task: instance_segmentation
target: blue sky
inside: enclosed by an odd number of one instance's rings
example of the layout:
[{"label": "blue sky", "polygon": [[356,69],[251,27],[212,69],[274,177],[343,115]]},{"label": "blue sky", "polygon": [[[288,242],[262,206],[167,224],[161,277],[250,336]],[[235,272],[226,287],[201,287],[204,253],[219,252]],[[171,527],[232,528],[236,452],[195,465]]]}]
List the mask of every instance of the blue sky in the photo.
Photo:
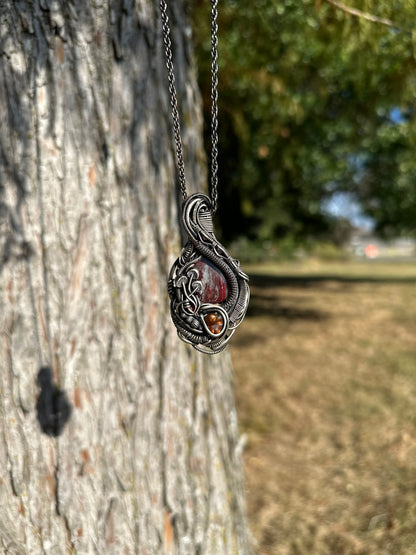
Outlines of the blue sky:
[{"label": "blue sky", "polygon": [[330,198],[323,203],[323,208],[324,212],[339,218],[347,218],[355,226],[370,230],[374,228],[374,221],[369,217],[363,214],[361,207],[358,201],[355,199],[353,194],[345,192],[335,192]]}]

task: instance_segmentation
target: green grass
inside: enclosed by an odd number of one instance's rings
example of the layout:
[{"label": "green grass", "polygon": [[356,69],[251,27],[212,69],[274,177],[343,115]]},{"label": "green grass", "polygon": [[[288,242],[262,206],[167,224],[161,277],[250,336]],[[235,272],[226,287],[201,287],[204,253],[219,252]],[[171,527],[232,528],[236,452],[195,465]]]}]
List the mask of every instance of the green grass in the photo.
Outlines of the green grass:
[{"label": "green grass", "polygon": [[253,275],[250,312],[233,340],[233,357],[236,374],[236,391],[241,431],[249,437],[245,459],[250,525],[258,544],[258,554],[416,554],[416,265],[372,263],[321,263],[314,260],[303,263],[257,265],[246,270]]}]

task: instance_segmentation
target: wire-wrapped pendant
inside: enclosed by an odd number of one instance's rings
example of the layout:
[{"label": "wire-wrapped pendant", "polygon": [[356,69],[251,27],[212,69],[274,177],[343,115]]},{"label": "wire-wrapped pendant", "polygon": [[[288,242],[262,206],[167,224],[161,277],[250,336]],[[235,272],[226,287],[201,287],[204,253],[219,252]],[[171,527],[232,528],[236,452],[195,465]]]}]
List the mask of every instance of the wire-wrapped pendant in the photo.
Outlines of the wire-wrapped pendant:
[{"label": "wire-wrapped pendant", "polygon": [[226,346],[233,333],[243,319],[247,310],[250,295],[247,276],[240,268],[239,262],[231,257],[225,249],[217,240],[213,232],[211,201],[205,194],[194,194],[187,198],[183,207],[183,225],[188,236],[188,240],[178,259],[174,262],[169,275],[168,288],[171,304],[171,315],[180,338],[202,352],[211,354],[221,352]]}]

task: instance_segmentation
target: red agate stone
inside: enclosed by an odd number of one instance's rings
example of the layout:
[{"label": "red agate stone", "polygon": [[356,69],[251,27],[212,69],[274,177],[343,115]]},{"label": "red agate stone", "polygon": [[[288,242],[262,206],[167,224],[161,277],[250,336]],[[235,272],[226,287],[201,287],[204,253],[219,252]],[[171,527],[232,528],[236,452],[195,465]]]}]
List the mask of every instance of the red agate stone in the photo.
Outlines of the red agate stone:
[{"label": "red agate stone", "polygon": [[199,280],[202,283],[201,298],[202,303],[220,303],[226,299],[228,292],[226,280],[222,272],[212,264],[206,258],[201,258],[195,265],[195,266],[199,273]]}]

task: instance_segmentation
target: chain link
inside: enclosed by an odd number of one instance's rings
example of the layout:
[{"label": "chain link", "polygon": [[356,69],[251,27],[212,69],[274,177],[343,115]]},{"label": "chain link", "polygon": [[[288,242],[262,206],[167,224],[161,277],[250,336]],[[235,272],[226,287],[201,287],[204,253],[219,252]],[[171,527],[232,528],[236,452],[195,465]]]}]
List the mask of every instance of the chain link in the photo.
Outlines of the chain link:
[{"label": "chain link", "polygon": [[[218,26],[217,22],[218,12],[218,0],[211,0],[211,102],[211,181],[210,194],[212,209],[213,215],[217,209],[218,197]],[[180,122],[175,81],[171,37],[171,33],[169,25],[169,20],[167,12],[168,8],[166,0],[160,0],[160,6],[162,25],[163,39],[165,48],[166,64],[168,76],[170,100],[171,105],[174,137],[176,149],[176,154],[180,188],[183,200],[187,198],[187,190],[185,177],[183,151],[181,136]]]},{"label": "chain link", "polygon": [[211,188],[210,193],[213,213],[217,211],[218,195],[218,26],[217,22],[218,12],[217,6],[219,0],[211,0],[211,12],[212,16],[211,31],[211,97],[212,102],[211,107]]},{"label": "chain link", "polygon": [[182,144],[181,137],[180,123],[177,100],[173,62],[172,48],[170,35],[169,20],[167,12],[167,4],[166,0],[160,0],[160,7],[162,24],[163,38],[165,47],[166,63],[168,73],[169,89],[172,114],[174,138],[176,147],[177,165],[179,176],[179,183],[183,201],[187,195]]}]

